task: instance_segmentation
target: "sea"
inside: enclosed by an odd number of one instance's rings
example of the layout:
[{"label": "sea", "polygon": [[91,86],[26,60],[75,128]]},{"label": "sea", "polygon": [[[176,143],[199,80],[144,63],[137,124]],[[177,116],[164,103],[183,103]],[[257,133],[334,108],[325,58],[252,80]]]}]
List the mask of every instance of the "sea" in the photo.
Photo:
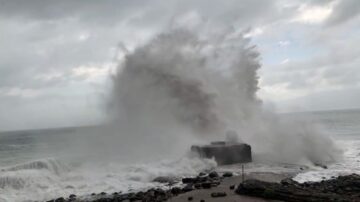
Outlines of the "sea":
[{"label": "sea", "polygon": [[[186,155],[175,159],[163,159],[155,161],[128,163],[113,161],[99,161],[98,166],[78,160],[76,149],[70,152],[67,148],[72,145],[71,138],[81,127],[67,128],[0,132],[0,202],[44,201],[56,198],[61,196],[65,197],[74,194],[85,197],[93,193],[105,192],[110,193],[135,191],[155,187],[166,186],[152,181],[157,176],[174,176],[178,177],[195,175],[201,171],[216,168],[216,163],[210,159],[200,159]],[[293,178],[299,182],[318,181],[336,176],[354,173],[360,174],[360,110],[355,110],[340,110],[296,113],[291,115],[300,115],[308,118],[321,127],[335,142],[343,152],[343,158],[337,162],[329,165],[325,168],[314,166],[298,172]],[[294,166],[276,164],[268,165],[256,163],[247,166],[247,172],[253,170],[261,172],[285,172],[289,169],[298,169]],[[69,152],[73,157],[69,159]]]}]

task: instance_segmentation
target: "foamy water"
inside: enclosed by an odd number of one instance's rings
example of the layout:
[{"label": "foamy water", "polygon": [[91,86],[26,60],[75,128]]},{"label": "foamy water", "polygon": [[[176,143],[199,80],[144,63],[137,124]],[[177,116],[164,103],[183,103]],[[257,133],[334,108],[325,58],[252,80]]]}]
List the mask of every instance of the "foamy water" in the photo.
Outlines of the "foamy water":
[{"label": "foamy water", "polygon": [[318,123],[322,125],[323,129],[327,131],[329,135],[331,135],[336,142],[343,151],[344,153],[343,159],[333,164],[329,165],[327,169],[322,168],[318,167],[313,167],[307,172],[298,174],[294,179],[300,182],[311,181],[320,181],[325,179],[329,179],[334,176],[345,175],[349,174],[354,173],[360,174],[360,110],[344,110],[342,111],[332,111],[313,114],[312,115]]},{"label": "foamy water", "polygon": [[20,201],[47,200],[63,196],[65,197],[73,193],[85,197],[94,192],[98,193],[103,191],[108,193],[119,192],[128,192],[132,190],[137,191],[146,189],[152,187],[162,187],[162,184],[151,182],[156,176],[172,176],[177,177],[194,175],[205,169],[215,168],[216,164],[213,160],[202,160],[194,158],[183,158],[171,161],[165,160],[160,162],[144,164],[123,165],[116,163],[101,166],[89,165],[72,166],[53,159],[43,159],[6,168],[2,168],[0,176],[0,201]]},{"label": "foamy water", "polygon": [[[137,164],[130,164],[119,161],[93,163],[89,162],[82,162],[77,158],[70,160],[59,153],[59,147],[67,144],[65,136],[71,135],[71,133],[56,133],[43,131],[35,133],[28,132],[0,135],[0,201],[8,201],[15,202],[39,200],[45,200],[71,194],[76,194],[80,196],[85,196],[94,192],[98,193],[104,191],[109,193],[121,191],[126,192],[130,190],[140,190],[155,186],[163,186],[160,184],[151,182],[156,176],[187,176],[194,175],[205,169],[210,169],[216,166],[214,161],[187,157],[185,154],[173,159]],[[359,133],[360,111],[343,111],[337,112],[317,114],[315,118],[334,139],[344,151],[344,159],[334,164],[329,165],[327,169],[316,167],[311,167],[305,172],[298,174],[294,179],[300,182],[327,179],[335,176],[353,173],[360,173],[360,137]],[[272,172],[276,173],[300,171],[301,164],[297,166],[275,163],[255,163],[246,166],[246,172]],[[231,166],[224,169],[235,171],[240,168]]]}]

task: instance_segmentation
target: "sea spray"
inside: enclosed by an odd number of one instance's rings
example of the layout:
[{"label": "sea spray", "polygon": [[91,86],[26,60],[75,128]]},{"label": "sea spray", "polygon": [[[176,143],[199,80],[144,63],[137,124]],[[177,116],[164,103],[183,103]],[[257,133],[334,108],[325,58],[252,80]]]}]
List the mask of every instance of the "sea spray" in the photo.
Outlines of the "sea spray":
[{"label": "sea spray", "polygon": [[201,141],[224,139],[227,131],[236,130],[241,139],[251,144],[255,154],[269,161],[292,163],[310,163],[314,164],[331,162],[339,158],[340,153],[329,137],[324,136],[311,124],[304,122],[293,122],[289,120],[282,120],[275,114],[264,109],[256,95],[258,88],[258,80],[257,71],[260,67],[259,54],[255,46],[251,46],[249,39],[243,37],[242,33],[231,32],[214,36],[210,36],[180,29],[176,29],[169,32],[160,34],[146,44],[138,47],[133,51],[126,54],[124,62],[120,64],[117,72],[113,77],[113,88],[109,106],[110,111],[113,118],[114,131],[119,138],[118,146],[129,148],[132,152],[147,156],[172,153],[176,151],[184,151],[189,148],[190,144]]}]

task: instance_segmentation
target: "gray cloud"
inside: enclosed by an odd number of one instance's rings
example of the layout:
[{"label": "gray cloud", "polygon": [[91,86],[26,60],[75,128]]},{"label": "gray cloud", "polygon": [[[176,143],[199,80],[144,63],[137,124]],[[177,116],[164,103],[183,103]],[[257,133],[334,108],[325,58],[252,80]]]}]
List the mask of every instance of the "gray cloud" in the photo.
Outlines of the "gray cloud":
[{"label": "gray cloud", "polygon": [[344,23],[352,19],[357,17],[360,13],[360,1],[356,0],[343,0],[336,4],[336,5],[331,16],[326,23],[331,26],[338,25],[342,23]]},{"label": "gray cloud", "polygon": [[[104,76],[99,80],[90,79],[88,74],[73,76],[74,69],[80,67],[89,68],[93,67],[102,68],[114,60],[117,44],[121,42],[129,49],[146,41],[157,33],[170,27],[182,17],[190,13],[194,13],[208,25],[210,31],[219,27],[232,27],[238,30],[243,30],[249,27],[261,29],[265,32],[254,40],[260,47],[265,46],[273,41],[287,40],[293,28],[309,34],[302,36],[304,45],[313,44],[320,44],[324,50],[332,50],[300,60],[290,60],[290,63],[282,67],[265,65],[263,77],[264,85],[273,85],[285,82],[289,83],[288,88],[297,90],[310,88],[318,83],[310,78],[317,76],[338,85],[349,86],[359,78],[357,68],[360,62],[356,59],[360,51],[356,46],[359,42],[357,37],[352,36],[345,40],[337,41],[333,39],[338,37],[343,31],[334,26],[321,30],[320,26],[316,28],[298,24],[294,25],[290,23],[298,8],[305,1],[231,0],[226,1],[192,0],[106,0],[102,1],[92,0],[31,0],[0,0],[0,108],[0,114],[9,114],[17,112],[33,110],[42,104],[50,106],[47,110],[54,109],[51,116],[56,121],[55,109],[72,99],[77,100],[71,107],[73,112],[71,116],[80,117],[76,114],[87,114],[82,107],[88,96],[94,97],[94,92],[106,91]],[[344,1],[334,8],[333,14],[326,23],[333,24],[345,22],[357,15],[359,4],[355,1]],[[5,92],[15,88],[38,92],[37,97],[23,97],[16,95],[9,96]],[[4,115],[0,115],[0,126],[0,130],[4,127],[10,127],[12,122],[16,125],[17,121]],[[320,6],[329,4],[332,0],[309,0],[304,3]],[[191,24],[195,19],[191,18],[182,23]],[[70,126],[74,119],[68,119]],[[342,29],[352,30],[351,26]],[[45,116],[39,116],[39,122]],[[292,42],[287,48],[292,48]],[[269,54],[266,50],[262,54]],[[349,2],[354,6],[349,7]],[[99,112],[93,113],[99,116]],[[77,111],[75,106],[80,107]]]}]

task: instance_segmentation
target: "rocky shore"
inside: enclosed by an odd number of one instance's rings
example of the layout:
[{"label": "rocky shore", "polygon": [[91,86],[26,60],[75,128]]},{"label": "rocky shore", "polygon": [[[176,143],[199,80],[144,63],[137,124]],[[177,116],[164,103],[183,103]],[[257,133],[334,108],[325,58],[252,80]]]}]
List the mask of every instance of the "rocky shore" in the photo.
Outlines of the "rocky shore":
[{"label": "rocky shore", "polygon": [[346,176],[342,176],[328,180],[324,180],[320,182],[312,182],[298,183],[291,179],[285,179],[278,183],[265,182],[263,181],[253,179],[251,180],[247,180],[239,185],[236,190],[236,194],[244,195],[255,196],[267,199],[286,201],[303,202],[341,201],[346,202],[360,202],[360,176],[355,174]]},{"label": "rocky shore", "polygon": [[[200,173],[195,177],[182,178],[180,185],[174,178],[160,177],[153,180],[169,185],[169,189],[155,188],[134,193],[104,193],[92,194],[88,197],[83,197],[79,198],[75,195],[71,195],[65,198],[61,197],[47,202],[131,202],[135,201],[144,202],[159,202],[168,201],[172,202],[189,201],[209,202],[216,201],[228,201],[261,202],[274,200],[278,201],[311,202],[329,201],[360,202],[360,176],[355,174],[343,176],[320,182],[304,183],[298,183],[290,178],[284,178],[284,176],[271,173],[254,174],[250,176],[243,182],[241,176],[233,176],[232,172],[227,172],[220,174],[214,171],[209,173]],[[180,186],[171,186],[177,184]]]}]

